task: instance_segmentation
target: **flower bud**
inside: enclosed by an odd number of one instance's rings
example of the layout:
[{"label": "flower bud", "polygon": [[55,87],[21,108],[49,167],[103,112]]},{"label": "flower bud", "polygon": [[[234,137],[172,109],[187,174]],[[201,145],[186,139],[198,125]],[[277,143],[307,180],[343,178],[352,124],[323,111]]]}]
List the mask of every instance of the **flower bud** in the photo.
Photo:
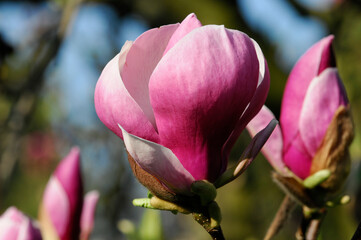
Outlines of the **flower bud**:
[{"label": "flower bud", "polygon": [[[349,172],[350,166],[349,147],[353,138],[353,125],[346,93],[338,73],[332,47],[333,36],[328,36],[321,40],[309,49],[300,59],[293,68],[286,85],[281,107],[280,126],[276,128],[262,150],[268,160],[278,173],[273,178],[282,185],[284,189],[306,204],[319,206],[323,204],[327,195],[338,190],[344,182]],[[251,121],[247,127],[252,136],[270,120],[275,117],[271,111],[264,106],[257,116]]]},{"label": "flower bud", "polygon": [[63,240],[72,239],[79,239],[80,229],[80,217],[82,209],[83,197],[82,198],[83,193],[80,169],[80,152],[78,148],[73,148],[68,155],[68,156],[61,161],[48,183],[44,192],[42,203],[40,207],[39,218],[42,228],[41,226],[42,233],[45,239],[59,239]]}]

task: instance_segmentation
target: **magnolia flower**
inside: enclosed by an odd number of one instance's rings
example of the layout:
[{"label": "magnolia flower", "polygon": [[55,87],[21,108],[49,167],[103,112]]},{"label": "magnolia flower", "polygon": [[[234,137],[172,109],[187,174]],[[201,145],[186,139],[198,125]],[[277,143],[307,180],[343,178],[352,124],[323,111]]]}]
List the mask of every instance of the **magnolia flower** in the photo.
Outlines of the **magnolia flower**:
[{"label": "magnolia flower", "polygon": [[[348,149],[353,137],[353,130],[346,92],[338,74],[332,47],[333,35],[324,38],[314,45],[301,57],[294,67],[287,82],[282,102],[280,124],[275,130],[262,150],[265,156],[276,170],[284,176],[292,176],[301,182],[317,173],[324,176],[322,187],[329,190],[337,190],[345,179],[349,171],[350,163]],[[264,106],[257,116],[246,126],[252,135],[264,126],[268,121],[274,117],[271,111]]]},{"label": "magnolia flower", "polygon": [[133,42],[126,42],[118,55],[107,64],[98,81],[95,91],[95,108],[100,119],[107,127],[124,140],[132,168],[138,179],[155,194],[163,198],[172,197],[172,193],[189,195],[192,182],[199,180],[207,180],[213,182],[226,170],[228,155],[237,138],[250,120],[256,115],[265,101],[269,87],[269,76],[267,64],[257,43],[240,31],[228,29],[223,26],[209,25],[203,27],[194,14],[190,14],[179,24],[168,25],[146,31]]},{"label": "magnolia flower", "polygon": [[20,211],[14,207],[9,207],[0,217],[0,240],[41,240],[40,230],[38,228],[32,221],[29,217],[26,216]]},{"label": "magnolia flower", "polygon": [[83,189],[80,168],[80,152],[78,148],[74,147],[70,152],[67,157],[62,160],[51,177],[45,189],[42,203],[40,207],[39,217],[41,225],[42,234],[45,239],[58,239],[62,240],[77,239],[82,235],[81,239],[87,239],[92,229],[93,225],[94,212],[98,198],[98,193],[93,191],[87,194],[83,203]]}]

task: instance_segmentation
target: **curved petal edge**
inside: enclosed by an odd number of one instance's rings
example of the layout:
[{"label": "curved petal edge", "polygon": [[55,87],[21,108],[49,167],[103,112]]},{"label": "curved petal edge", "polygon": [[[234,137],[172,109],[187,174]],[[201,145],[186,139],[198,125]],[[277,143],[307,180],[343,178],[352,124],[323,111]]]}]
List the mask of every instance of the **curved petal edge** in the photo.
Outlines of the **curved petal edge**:
[{"label": "curved petal edge", "polygon": [[126,148],[128,152],[137,163],[146,171],[155,177],[172,190],[177,193],[182,193],[186,195],[190,195],[190,187],[194,179],[192,175],[185,169],[178,159],[171,150],[158,144],[138,137],[128,133],[119,125],[122,131]]}]

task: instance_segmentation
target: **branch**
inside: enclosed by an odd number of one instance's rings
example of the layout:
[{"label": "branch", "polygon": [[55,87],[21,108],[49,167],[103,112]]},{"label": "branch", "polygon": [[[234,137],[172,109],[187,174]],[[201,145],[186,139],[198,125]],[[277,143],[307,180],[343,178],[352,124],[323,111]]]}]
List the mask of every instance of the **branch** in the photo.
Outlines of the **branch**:
[{"label": "branch", "polygon": [[296,204],[296,203],[290,196],[286,195],[272,222],[270,226],[267,231],[266,236],[265,234],[264,240],[269,240],[276,236],[279,231],[281,230],[288,218],[293,209]]}]

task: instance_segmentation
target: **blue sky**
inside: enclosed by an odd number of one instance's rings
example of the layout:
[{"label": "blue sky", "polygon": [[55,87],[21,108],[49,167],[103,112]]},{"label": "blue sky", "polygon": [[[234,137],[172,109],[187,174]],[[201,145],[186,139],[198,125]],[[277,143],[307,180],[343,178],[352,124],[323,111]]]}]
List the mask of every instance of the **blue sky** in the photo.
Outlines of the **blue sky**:
[{"label": "blue sky", "polygon": [[[50,71],[47,85],[47,89],[54,89],[60,100],[61,109],[68,117],[69,124],[89,128],[96,127],[99,122],[94,109],[93,98],[94,88],[102,67],[117,53],[126,40],[133,40],[149,28],[139,16],[130,15],[120,19],[112,9],[103,5],[92,4],[81,8],[74,21],[73,28],[68,32],[68,36],[63,45],[57,60],[58,68],[54,71]],[[277,48],[276,56],[283,68],[288,71],[299,57],[312,45],[327,34],[326,30],[321,22],[315,19],[301,17],[285,0],[239,0],[239,9],[251,27],[270,40]],[[15,45],[21,45],[25,40],[30,38],[37,24],[41,23],[41,14],[52,14],[52,8],[46,4],[34,5],[30,8],[24,3],[2,2],[0,6],[0,32],[6,40]],[[300,0],[304,5],[318,8],[325,7],[330,0],[313,1],[309,0]],[[53,121],[58,121],[55,112]]]},{"label": "blue sky", "polygon": [[299,15],[295,9],[285,0],[238,0],[239,4],[239,9],[242,13],[247,21],[253,29],[259,32],[273,43],[277,49],[276,56],[284,67],[284,69],[288,69],[292,67],[295,62],[308,48],[327,34],[326,30],[322,23],[316,19],[308,18]]}]

